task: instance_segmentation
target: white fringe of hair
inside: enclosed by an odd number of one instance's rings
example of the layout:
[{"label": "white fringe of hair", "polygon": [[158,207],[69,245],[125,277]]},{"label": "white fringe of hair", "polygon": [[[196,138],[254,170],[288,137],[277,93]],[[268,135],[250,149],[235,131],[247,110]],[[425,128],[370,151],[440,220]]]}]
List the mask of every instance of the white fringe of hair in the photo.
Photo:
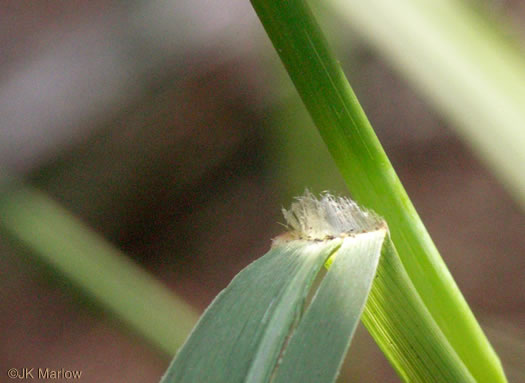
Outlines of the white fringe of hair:
[{"label": "white fringe of hair", "polygon": [[352,236],[356,234],[384,229],[386,229],[386,222],[380,217],[373,212],[359,207],[355,202],[348,198],[344,197],[336,197],[326,192],[322,193],[320,198],[316,198],[312,193],[306,190],[304,195],[296,198],[289,210],[283,209],[282,210],[288,228],[292,231],[290,234],[294,237],[311,240],[325,240],[337,237]]}]

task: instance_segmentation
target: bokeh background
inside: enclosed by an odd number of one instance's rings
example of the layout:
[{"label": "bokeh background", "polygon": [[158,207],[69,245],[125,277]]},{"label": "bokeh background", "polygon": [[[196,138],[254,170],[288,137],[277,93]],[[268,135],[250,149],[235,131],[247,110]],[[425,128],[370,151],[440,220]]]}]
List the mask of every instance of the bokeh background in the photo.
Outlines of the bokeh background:
[{"label": "bokeh background", "polygon": [[[216,1],[198,0],[111,1],[68,1],[0,0],[0,168],[53,198],[201,312],[238,271],[268,250],[271,238],[282,231],[280,209],[305,190],[348,192],[247,0]],[[450,270],[501,357],[511,381],[524,381],[525,335],[525,216],[522,209],[458,136],[449,122],[362,38],[327,6],[319,11],[341,63],[383,145]],[[51,273],[33,254],[3,235],[0,241],[0,382],[10,367],[70,368],[83,370],[82,382],[157,382],[172,357],[155,349],[55,272]],[[367,333],[360,327],[340,381],[371,382],[398,382],[397,377]],[[515,39],[525,42],[525,8],[520,1],[482,0],[473,3],[511,24]]]}]

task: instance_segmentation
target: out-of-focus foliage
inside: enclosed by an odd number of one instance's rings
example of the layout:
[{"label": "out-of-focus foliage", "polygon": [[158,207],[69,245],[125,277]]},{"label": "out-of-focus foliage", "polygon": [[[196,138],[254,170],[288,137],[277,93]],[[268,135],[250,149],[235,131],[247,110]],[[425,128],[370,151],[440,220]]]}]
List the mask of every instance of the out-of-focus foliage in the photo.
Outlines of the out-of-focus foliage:
[{"label": "out-of-focus foliage", "polygon": [[482,161],[488,165],[521,205],[525,209],[525,179],[522,168],[525,163],[525,130],[522,125],[525,120],[525,58],[519,43],[510,37],[508,25],[503,27],[474,5],[466,1],[446,0],[436,2],[429,0],[404,0],[393,2],[386,0],[372,0],[365,4],[357,0],[333,0],[334,12],[351,26],[353,30],[360,34],[406,78],[448,119],[467,145],[474,149]]}]

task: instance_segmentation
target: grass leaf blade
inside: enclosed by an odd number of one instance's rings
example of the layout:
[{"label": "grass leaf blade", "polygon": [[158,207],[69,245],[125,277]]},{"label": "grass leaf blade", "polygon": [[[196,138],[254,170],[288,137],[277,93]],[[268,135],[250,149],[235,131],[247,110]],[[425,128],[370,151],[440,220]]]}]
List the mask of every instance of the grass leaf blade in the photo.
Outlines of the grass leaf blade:
[{"label": "grass leaf blade", "polygon": [[[404,381],[424,383],[437,382],[475,382],[469,371],[451,346],[424,304],[409,278],[400,260],[393,243],[388,235],[384,242],[377,272],[362,318],[363,322],[395,369]],[[451,324],[455,318],[449,318]]]},{"label": "grass leaf blade", "polygon": [[373,281],[386,231],[381,230],[345,238],[342,245],[334,255],[334,260],[298,327],[293,334],[278,368],[273,383],[299,382],[304,383],[333,382],[336,378],[347,350],[360,318]]},{"label": "grass leaf blade", "polygon": [[277,244],[264,256],[250,265],[235,277],[230,284],[212,303],[203,315],[186,343],[176,356],[163,379],[162,383],[209,382],[221,383],[260,382],[268,382],[290,329],[299,316],[310,287],[315,277],[325,261],[340,244],[340,240],[327,243],[311,243],[304,241],[291,241]]}]

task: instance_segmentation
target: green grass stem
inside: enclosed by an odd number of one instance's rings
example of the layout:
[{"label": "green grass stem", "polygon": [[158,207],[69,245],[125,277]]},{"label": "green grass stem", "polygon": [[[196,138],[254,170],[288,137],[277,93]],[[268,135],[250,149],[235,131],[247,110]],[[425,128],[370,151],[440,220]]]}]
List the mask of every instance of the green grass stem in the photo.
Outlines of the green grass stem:
[{"label": "green grass stem", "polygon": [[413,206],[374,132],[369,122],[307,4],[302,0],[251,0],[253,5],[264,27],[342,174],[353,196],[361,205],[373,209],[388,221],[393,240],[403,264],[417,292],[446,338],[478,382],[506,382],[500,362],[455,283]]}]

